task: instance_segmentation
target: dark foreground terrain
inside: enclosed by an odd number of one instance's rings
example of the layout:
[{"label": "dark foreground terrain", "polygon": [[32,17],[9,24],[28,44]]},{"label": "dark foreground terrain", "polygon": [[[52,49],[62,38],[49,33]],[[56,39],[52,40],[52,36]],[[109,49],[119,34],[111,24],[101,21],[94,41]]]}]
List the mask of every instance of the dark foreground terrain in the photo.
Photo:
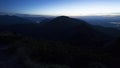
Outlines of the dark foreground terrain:
[{"label": "dark foreground terrain", "polygon": [[[120,63],[120,55],[119,57],[120,45],[119,30],[110,28],[106,28],[95,26],[93,26],[82,20],[75,19],[64,16],[61,16],[54,19],[39,23],[34,23],[29,20],[13,16],[0,16],[0,21],[1,25],[0,30],[0,68],[120,68],[119,61]],[[119,34],[114,34],[114,32],[115,31],[115,32]],[[110,30],[110,31],[105,32],[107,31],[104,30]],[[21,23],[17,22],[20,21]],[[111,31],[111,30],[115,30],[114,31]],[[13,21],[14,23],[11,22]]]}]

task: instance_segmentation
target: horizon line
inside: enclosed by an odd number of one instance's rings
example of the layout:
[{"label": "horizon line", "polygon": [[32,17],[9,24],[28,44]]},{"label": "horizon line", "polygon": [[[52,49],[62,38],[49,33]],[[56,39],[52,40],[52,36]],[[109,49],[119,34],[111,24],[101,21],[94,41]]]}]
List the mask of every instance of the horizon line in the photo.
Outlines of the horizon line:
[{"label": "horizon line", "polygon": [[88,14],[84,15],[86,14],[82,15],[84,14],[76,15],[68,15],[60,14],[56,15],[48,14],[37,14],[25,13],[20,13],[8,12],[0,12],[0,15],[24,15],[37,16],[68,16],[72,17],[83,16],[120,16],[120,12],[116,13],[100,13],[92,14]]}]

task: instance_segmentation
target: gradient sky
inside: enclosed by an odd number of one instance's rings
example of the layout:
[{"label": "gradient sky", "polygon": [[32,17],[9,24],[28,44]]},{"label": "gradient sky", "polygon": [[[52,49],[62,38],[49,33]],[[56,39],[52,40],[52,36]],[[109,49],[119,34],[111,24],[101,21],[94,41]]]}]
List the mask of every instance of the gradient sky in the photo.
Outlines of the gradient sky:
[{"label": "gradient sky", "polygon": [[0,0],[0,12],[7,12],[16,13],[31,14],[47,15],[65,15],[72,16],[87,15],[97,15],[102,14],[100,15],[105,14],[115,14],[113,13],[117,14],[120,13],[120,0]]}]

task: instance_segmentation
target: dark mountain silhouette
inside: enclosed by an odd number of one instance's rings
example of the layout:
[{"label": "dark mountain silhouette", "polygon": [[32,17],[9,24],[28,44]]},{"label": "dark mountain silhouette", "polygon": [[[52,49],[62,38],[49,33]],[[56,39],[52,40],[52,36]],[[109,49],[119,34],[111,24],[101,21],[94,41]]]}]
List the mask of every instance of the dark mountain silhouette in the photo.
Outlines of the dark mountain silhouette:
[{"label": "dark mountain silhouette", "polygon": [[[109,68],[114,68],[114,67],[120,65],[116,63],[113,63],[113,61],[116,62],[116,57],[119,55],[114,53],[118,53],[117,48],[119,48],[119,38],[117,43],[116,40],[111,42],[105,47],[104,45],[110,40],[112,39],[108,37],[104,31],[103,32],[101,31],[102,29],[99,30],[97,29],[93,26],[82,20],[71,18],[65,16],[55,17],[57,18],[50,20],[46,20],[41,23],[27,23],[17,24],[0,27],[0,29],[2,32],[0,34],[0,43],[1,49],[5,49],[1,47],[9,47],[1,52],[1,53],[5,53],[3,52],[6,51],[8,56],[5,57],[7,57],[11,56],[11,55],[16,58],[14,61],[11,61],[7,64],[12,64],[15,60],[15,62],[19,62],[19,64],[25,65],[28,67],[33,66],[31,67],[36,67],[36,63],[42,65],[42,63],[49,66],[51,63],[54,68],[56,64],[65,65],[72,68],[82,68],[97,67],[101,67],[103,68],[107,66]],[[113,52],[115,56],[111,56]],[[4,57],[0,58],[3,59],[7,59]],[[9,58],[8,60],[11,59],[13,58]],[[0,54],[3,55],[5,54]]]},{"label": "dark mountain silhouette", "polygon": [[0,15],[0,25],[7,25],[20,24],[28,23],[32,23],[32,21],[19,17],[15,16],[4,15]]},{"label": "dark mountain silhouette", "polygon": [[27,35],[32,36],[38,38],[49,40],[53,40],[65,42],[70,43],[75,45],[79,45],[80,46],[85,47],[87,46],[88,48],[99,47],[103,45],[108,39],[108,37],[101,32],[100,32],[93,28],[94,27],[90,25],[85,22],[86,21],[70,18],[65,16],[61,16],[56,18],[52,20],[51,20],[48,22],[36,24],[37,23],[31,24],[24,24],[14,25],[6,28],[9,28],[6,30],[11,31],[17,32]]},{"label": "dark mountain silhouette", "polygon": [[79,44],[84,45],[90,45],[95,44],[99,45],[97,43],[105,41],[107,37],[105,37],[105,35],[101,32],[100,32],[93,28],[94,27],[90,25],[86,22],[82,20],[75,19],[64,16],[59,16],[61,17],[58,17],[54,19],[49,22],[46,23],[42,25],[42,29],[43,29],[41,33],[45,34],[41,37],[46,37],[50,39],[53,39],[58,40],[56,39],[67,41],[74,43],[77,43],[76,46],[79,42]]}]

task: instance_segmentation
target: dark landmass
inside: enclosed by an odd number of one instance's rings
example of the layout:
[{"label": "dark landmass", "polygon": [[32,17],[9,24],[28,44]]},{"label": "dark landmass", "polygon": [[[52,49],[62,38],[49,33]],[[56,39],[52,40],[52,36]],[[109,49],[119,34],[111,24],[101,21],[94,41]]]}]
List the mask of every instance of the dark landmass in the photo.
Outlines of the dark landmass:
[{"label": "dark landmass", "polygon": [[[0,16],[0,23],[2,24],[0,28],[0,68],[120,68],[120,66],[118,62],[120,61],[119,54],[120,48],[119,44],[120,40],[119,35],[120,31],[116,29],[98,26],[94,26],[83,20],[80,20],[64,16],[57,17],[53,19],[46,19],[44,20],[40,23],[33,23],[33,21],[27,19],[14,16],[2,16],[4,15]],[[9,24],[10,21],[16,23],[14,24]],[[1,19],[4,18],[4,21]]]}]

